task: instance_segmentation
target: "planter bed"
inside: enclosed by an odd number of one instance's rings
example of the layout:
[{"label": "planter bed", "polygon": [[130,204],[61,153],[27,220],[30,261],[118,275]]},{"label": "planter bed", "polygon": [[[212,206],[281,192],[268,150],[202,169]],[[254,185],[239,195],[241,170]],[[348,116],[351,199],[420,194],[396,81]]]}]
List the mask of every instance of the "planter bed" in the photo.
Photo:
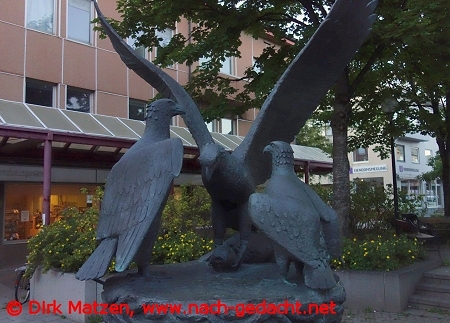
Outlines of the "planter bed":
[{"label": "planter bed", "polygon": [[346,291],[346,301],[343,305],[347,308],[355,310],[365,310],[369,308],[372,310],[399,313],[403,311],[408,305],[408,298],[414,293],[417,283],[421,281],[423,273],[429,270],[442,266],[442,260],[432,259],[434,260],[427,260],[402,268],[392,271],[371,271],[349,270],[335,270],[342,281]]},{"label": "planter bed", "polygon": [[[74,273],[66,273],[56,270],[49,270],[45,275],[39,267],[35,272],[31,280],[31,291],[30,300],[41,304],[45,301],[46,304],[62,304],[58,309],[61,310],[62,314],[71,320],[82,323],[88,322],[88,318],[91,314],[78,313],[74,310],[78,301],[82,308],[84,304],[102,303],[101,294],[103,286],[93,281],[80,281],[76,279]],[[72,304],[72,313],[69,312],[69,305]],[[53,306],[49,309],[53,310]]]}]

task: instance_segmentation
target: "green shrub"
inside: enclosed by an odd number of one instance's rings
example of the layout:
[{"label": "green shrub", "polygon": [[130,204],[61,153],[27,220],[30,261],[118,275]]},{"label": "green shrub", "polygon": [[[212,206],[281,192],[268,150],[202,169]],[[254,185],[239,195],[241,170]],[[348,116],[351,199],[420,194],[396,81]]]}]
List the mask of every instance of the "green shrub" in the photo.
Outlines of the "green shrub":
[{"label": "green shrub", "polygon": [[[83,213],[72,207],[64,210],[60,219],[45,227],[35,236],[30,239],[28,243],[29,256],[27,274],[31,275],[38,266],[43,266],[44,272],[51,268],[58,268],[65,272],[76,272],[88,258],[97,246],[96,235],[96,228],[99,216],[98,207],[87,208]],[[170,198],[163,212],[162,229],[154,248],[152,262],[161,264],[187,261],[197,259],[205,253],[211,250],[213,245],[211,240],[201,238],[195,230],[199,227],[208,227],[210,223],[210,199],[205,189],[197,187],[182,187],[181,196]],[[94,198],[99,201],[103,195],[103,191],[99,190]],[[114,271],[114,258],[108,270]]]},{"label": "green shrub", "polygon": [[414,239],[408,239],[406,235],[402,235],[398,236],[394,234],[388,238],[379,235],[372,238],[360,239],[356,238],[350,239],[344,239],[343,246],[342,259],[333,259],[332,266],[339,269],[374,270],[379,270],[388,271],[400,268],[414,263],[424,258],[425,251],[421,243]]},{"label": "green shrub", "polygon": [[191,231],[183,232],[175,232],[171,231],[159,237],[155,244],[153,251],[152,263],[157,264],[165,264],[190,261],[191,260],[197,259],[206,253],[212,250],[213,246],[213,241],[202,238],[196,233]]},{"label": "green shrub", "polygon": [[163,212],[161,228],[161,233],[174,232],[192,232],[199,228],[211,226],[211,200],[209,195],[204,187],[184,185],[180,187],[180,194],[169,197],[169,198]]},{"label": "green shrub", "polygon": [[170,197],[164,209],[162,219],[160,234],[154,248],[153,252],[152,263],[157,264],[166,264],[193,260],[212,250],[213,244],[211,239],[202,238],[199,233],[199,229],[211,227],[211,199],[205,188],[200,186],[194,186],[184,185],[180,187],[180,194]]},{"label": "green shrub", "polygon": [[64,210],[61,218],[50,225],[42,228],[40,232],[29,240],[28,245],[29,254],[27,259],[29,264],[28,270],[28,274],[32,274],[38,265],[42,265],[45,272],[51,268],[58,268],[65,272],[73,272],[77,271],[90,255],[96,247],[96,243],[95,234],[98,221],[98,210],[94,208],[88,208],[85,212],[81,212],[76,208],[71,207]]}]

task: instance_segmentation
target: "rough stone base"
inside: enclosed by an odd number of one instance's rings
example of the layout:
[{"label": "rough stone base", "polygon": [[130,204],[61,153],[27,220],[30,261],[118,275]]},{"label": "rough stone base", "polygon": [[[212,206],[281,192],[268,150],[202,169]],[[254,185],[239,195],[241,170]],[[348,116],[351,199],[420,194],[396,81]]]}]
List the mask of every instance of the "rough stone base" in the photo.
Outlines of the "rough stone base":
[{"label": "rough stone base", "polygon": [[[313,290],[304,286],[303,279],[297,276],[293,267],[287,280],[296,284],[289,284],[280,278],[275,263],[243,265],[238,272],[228,273],[217,273],[205,262],[192,260],[192,262],[152,267],[152,276],[144,278],[132,273],[117,275],[105,281],[102,297],[104,302],[122,307],[117,313],[104,316],[104,321],[109,323],[124,322],[222,322],[226,321],[255,322],[341,322],[345,291],[340,281],[333,289],[327,291]],[[151,305],[182,305],[179,313],[167,306],[167,314],[161,313],[157,314],[156,306],[154,314],[144,313],[143,304],[149,309]],[[285,302],[293,305],[286,311]],[[301,314],[291,314],[296,311]],[[255,314],[243,313],[249,311]]]}]

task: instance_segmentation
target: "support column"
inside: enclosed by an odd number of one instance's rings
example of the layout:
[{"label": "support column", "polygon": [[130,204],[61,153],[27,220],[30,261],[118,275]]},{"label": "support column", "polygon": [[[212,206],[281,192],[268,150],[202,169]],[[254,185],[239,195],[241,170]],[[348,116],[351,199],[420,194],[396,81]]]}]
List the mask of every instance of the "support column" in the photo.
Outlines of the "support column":
[{"label": "support column", "polygon": [[42,208],[43,224],[48,226],[50,223],[50,206],[51,184],[51,175],[52,153],[52,146],[53,134],[49,132],[47,139],[44,143],[44,161],[43,184],[43,204]]},{"label": "support column", "polygon": [[309,181],[310,163],[311,162],[307,161],[306,160],[304,168],[305,176],[305,183],[309,185]]}]

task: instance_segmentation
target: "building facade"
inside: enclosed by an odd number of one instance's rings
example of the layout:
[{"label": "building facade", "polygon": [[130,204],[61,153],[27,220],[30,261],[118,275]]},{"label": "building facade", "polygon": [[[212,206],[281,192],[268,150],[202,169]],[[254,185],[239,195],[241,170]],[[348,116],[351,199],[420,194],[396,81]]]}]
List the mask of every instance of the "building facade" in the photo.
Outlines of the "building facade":
[{"label": "building facade", "polygon": [[[100,39],[91,22],[96,17],[92,0],[1,0],[0,5],[0,220],[2,227],[0,234],[0,268],[25,261],[27,239],[37,233],[42,225],[53,222],[65,207],[71,206],[83,208],[91,205],[93,192],[97,186],[103,184],[111,167],[143,133],[145,104],[157,94],[154,89],[123,64],[107,39]],[[207,124],[214,138],[230,151],[239,145],[256,116],[257,112],[254,108],[239,116],[230,116]],[[198,151],[181,118],[172,119],[171,136],[182,138],[184,147],[183,173],[175,184],[199,183]],[[253,57],[258,56],[269,41],[242,35],[241,58],[228,58],[223,62],[222,73],[231,77],[242,77],[245,69],[253,64]],[[332,161],[316,150],[296,147],[297,167],[330,170]],[[186,84],[195,66],[176,64],[164,70],[181,84]],[[189,23],[183,20],[175,24],[175,29],[167,29],[159,35],[166,42],[176,33],[188,33]],[[120,19],[116,10],[116,0],[97,0],[105,16]],[[156,50],[136,47],[132,38],[126,40],[139,54],[151,61],[157,54]],[[80,187],[88,190],[87,194],[80,193]]]},{"label": "building facade", "polygon": [[378,155],[378,153],[369,148],[362,147],[357,149],[349,154],[351,180],[358,179],[369,182],[375,185],[385,185],[392,184],[395,176],[398,189],[410,195],[420,196],[423,201],[421,208],[426,209],[426,214],[430,214],[443,207],[443,195],[442,186],[440,180],[436,180],[428,182],[418,179],[418,176],[432,169],[428,164],[429,158],[435,156],[438,149],[435,139],[431,137],[418,134],[410,134],[395,140],[395,163],[396,167],[394,176],[391,156],[387,159],[381,159]]}]

